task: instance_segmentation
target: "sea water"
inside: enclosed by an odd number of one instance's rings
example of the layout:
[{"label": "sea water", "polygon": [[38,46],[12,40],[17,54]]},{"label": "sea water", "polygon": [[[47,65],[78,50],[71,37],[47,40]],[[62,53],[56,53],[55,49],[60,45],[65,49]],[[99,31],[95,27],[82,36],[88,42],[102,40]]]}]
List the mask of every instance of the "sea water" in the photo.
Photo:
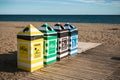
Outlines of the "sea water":
[{"label": "sea water", "polygon": [[120,15],[0,15],[0,21],[26,21],[41,22],[70,22],[73,23],[71,22],[82,23],[103,23],[116,24],[120,24]]}]

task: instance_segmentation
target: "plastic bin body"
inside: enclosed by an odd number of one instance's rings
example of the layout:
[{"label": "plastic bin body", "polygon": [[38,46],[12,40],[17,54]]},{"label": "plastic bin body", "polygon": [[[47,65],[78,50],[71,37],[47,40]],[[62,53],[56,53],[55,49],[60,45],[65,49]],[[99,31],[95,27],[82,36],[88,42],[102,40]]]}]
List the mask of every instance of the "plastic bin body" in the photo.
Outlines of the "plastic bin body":
[{"label": "plastic bin body", "polygon": [[78,32],[77,28],[76,28],[70,24],[68,23],[63,26],[68,30],[69,30],[69,55],[72,56],[77,54],[78,52]]},{"label": "plastic bin body", "polygon": [[57,47],[58,45],[57,54],[57,60],[59,61],[64,58],[67,57],[68,57],[69,52],[68,51],[68,43],[69,35],[68,30],[67,30],[60,24],[56,24],[53,28],[57,33],[58,37],[57,42],[58,40]]},{"label": "plastic bin body", "polygon": [[44,33],[44,53],[43,51],[44,55],[44,64],[47,65],[51,64],[52,63],[56,62],[57,52],[57,33],[58,32],[54,31],[55,30],[51,28],[48,24],[46,24],[42,25],[39,29],[40,31]]},{"label": "plastic bin body", "polygon": [[42,68],[44,64],[43,63],[43,33],[41,33],[38,29],[37,30],[34,26],[30,25],[26,27],[22,30],[22,31],[17,34],[17,44],[18,42],[17,47],[18,47],[17,60],[17,67],[20,69],[26,70],[32,72],[35,70]]}]

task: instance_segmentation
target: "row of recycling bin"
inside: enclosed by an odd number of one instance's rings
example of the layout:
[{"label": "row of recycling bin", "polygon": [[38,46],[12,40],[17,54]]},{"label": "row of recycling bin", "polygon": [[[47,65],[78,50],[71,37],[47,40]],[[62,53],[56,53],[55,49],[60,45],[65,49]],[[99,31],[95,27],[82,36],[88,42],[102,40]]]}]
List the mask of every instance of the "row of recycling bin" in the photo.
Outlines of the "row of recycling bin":
[{"label": "row of recycling bin", "polygon": [[56,26],[52,27],[51,27],[46,23],[47,24],[43,24],[39,29],[36,28],[32,25],[31,24],[26,27],[21,31],[17,34],[17,38],[18,46],[17,44],[18,49],[17,60],[17,65],[19,69],[21,69],[26,70],[31,72],[38,69],[43,67],[44,65],[48,65],[54,62],[59,61],[64,58],[70,56],[76,55],[78,51],[78,31],[75,27],[68,23],[63,26],[59,23],[54,25]]}]

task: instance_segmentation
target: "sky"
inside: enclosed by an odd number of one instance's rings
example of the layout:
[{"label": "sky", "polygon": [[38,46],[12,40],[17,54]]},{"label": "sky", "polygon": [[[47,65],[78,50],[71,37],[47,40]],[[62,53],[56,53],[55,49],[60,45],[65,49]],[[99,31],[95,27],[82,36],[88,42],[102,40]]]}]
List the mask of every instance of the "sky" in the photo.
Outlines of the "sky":
[{"label": "sky", "polygon": [[0,0],[0,14],[35,14],[40,15],[38,14],[44,15],[46,14],[51,15],[64,14],[62,15],[66,14],[81,15],[120,15],[120,0]]}]

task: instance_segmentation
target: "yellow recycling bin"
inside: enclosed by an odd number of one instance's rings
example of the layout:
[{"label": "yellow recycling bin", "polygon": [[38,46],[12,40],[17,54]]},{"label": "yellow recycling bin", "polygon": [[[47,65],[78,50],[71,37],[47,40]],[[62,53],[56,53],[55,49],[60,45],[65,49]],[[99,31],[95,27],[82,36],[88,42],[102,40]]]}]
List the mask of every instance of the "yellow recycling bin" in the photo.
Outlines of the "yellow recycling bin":
[{"label": "yellow recycling bin", "polygon": [[41,32],[32,25],[31,24],[29,25],[22,30],[22,31],[17,34],[17,40],[18,44],[17,45],[18,49],[17,58],[17,65],[19,69],[27,70],[28,71],[33,72],[35,70],[39,69],[43,67],[43,33]]}]

